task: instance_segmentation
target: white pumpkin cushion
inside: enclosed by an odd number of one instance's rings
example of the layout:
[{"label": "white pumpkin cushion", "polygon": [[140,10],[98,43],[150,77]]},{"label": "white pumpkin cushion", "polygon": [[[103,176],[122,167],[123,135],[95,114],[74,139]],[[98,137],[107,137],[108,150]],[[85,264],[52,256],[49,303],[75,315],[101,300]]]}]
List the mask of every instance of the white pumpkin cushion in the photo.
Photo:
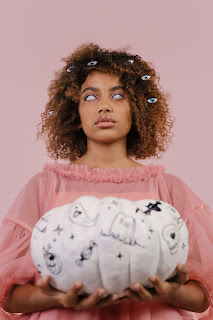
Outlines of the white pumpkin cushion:
[{"label": "white pumpkin cushion", "polygon": [[124,290],[134,283],[139,282],[145,286],[150,287],[149,276],[156,274],[163,280],[169,279],[175,275],[175,269],[179,261],[184,264],[187,260],[188,248],[188,230],[183,220],[177,210],[169,204],[159,200],[147,199],[133,202],[129,200],[112,197],[106,197],[101,199],[91,196],[82,196],[74,202],[50,210],[35,224],[31,239],[31,253],[34,264],[42,276],[47,274],[51,276],[51,285],[59,290],[66,292],[75,281],[80,281],[84,284],[81,293],[93,293],[98,287],[104,287],[109,294],[116,293],[122,295]]}]

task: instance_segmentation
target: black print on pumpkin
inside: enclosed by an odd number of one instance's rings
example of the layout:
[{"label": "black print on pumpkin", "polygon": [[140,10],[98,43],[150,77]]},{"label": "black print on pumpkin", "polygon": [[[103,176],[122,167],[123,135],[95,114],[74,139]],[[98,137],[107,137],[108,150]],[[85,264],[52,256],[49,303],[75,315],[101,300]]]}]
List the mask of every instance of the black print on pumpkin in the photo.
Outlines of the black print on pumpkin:
[{"label": "black print on pumpkin", "polygon": [[49,222],[49,217],[50,219],[51,215],[47,215],[49,216],[43,217],[37,222],[36,226],[35,226],[38,231],[42,233],[45,233],[47,229],[47,226]]},{"label": "black print on pumpkin", "polygon": [[157,206],[162,203],[160,201],[156,201],[156,203],[154,204],[150,203],[147,205],[148,211],[147,209],[144,213],[147,215],[150,215],[152,210],[157,211],[161,211],[161,209]]},{"label": "black print on pumpkin", "polygon": [[69,209],[68,216],[69,218],[72,222],[81,226],[88,227],[92,227],[96,224],[97,218],[97,217],[93,220],[89,217],[86,211],[80,203],[76,203]]},{"label": "black print on pumpkin", "polygon": [[64,230],[61,228],[59,224],[58,224],[57,228],[52,231],[56,231],[60,237],[60,232]]},{"label": "black print on pumpkin", "polygon": [[88,260],[91,256],[94,248],[95,247],[98,245],[92,240],[90,240],[89,247],[84,248],[81,254],[80,255],[80,259],[76,259],[75,262],[79,267],[82,267],[83,266],[83,262],[84,260]]},{"label": "black print on pumpkin", "polygon": [[122,257],[125,257],[120,253],[116,256],[121,260]]},{"label": "black print on pumpkin", "polygon": [[62,270],[63,266],[59,256],[49,251],[51,249],[51,245],[48,245],[47,251],[43,246],[43,250],[44,260],[47,267],[52,273],[56,275],[60,273]]},{"label": "black print on pumpkin", "polygon": [[162,232],[163,239],[165,240],[167,244],[171,254],[173,255],[173,254],[177,253],[178,249],[178,245],[180,240],[180,234],[179,230],[176,225],[172,224],[170,224],[165,227],[164,228]]},{"label": "black print on pumpkin", "polygon": [[111,237],[122,242],[126,244],[133,245],[137,245],[142,247],[145,248],[145,246],[138,244],[136,238],[135,240],[136,223],[135,219],[132,217],[120,212],[116,215],[111,224],[109,230],[105,232],[106,231],[101,230],[101,235],[104,236]]},{"label": "black print on pumpkin", "polygon": [[183,225],[183,219],[180,217],[174,217],[174,221],[175,220],[177,224],[179,229],[181,229]]},{"label": "black print on pumpkin", "polygon": [[170,206],[167,207],[170,209],[173,213],[174,211],[175,216],[173,218],[176,222],[178,226],[179,229],[181,229],[183,225],[183,220],[181,216],[179,214],[174,207]]}]

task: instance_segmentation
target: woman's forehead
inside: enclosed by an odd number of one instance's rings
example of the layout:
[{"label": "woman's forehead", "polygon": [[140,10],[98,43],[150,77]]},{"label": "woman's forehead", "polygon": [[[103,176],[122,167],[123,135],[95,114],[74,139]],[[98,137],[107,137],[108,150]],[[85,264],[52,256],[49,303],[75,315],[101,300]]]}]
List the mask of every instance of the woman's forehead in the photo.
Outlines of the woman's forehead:
[{"label": "woman's forehead", "polygon": [[103,73],[95,71],[93,72],[91,72],[87,77],[85,81],[82,85],[82,89],[89,84],[90,85],[98,86],[103,85],[110,85],[110,86],[115,84],[117,85],[121,85],[121,82],[119,76],[114,74],[108,73]]}]

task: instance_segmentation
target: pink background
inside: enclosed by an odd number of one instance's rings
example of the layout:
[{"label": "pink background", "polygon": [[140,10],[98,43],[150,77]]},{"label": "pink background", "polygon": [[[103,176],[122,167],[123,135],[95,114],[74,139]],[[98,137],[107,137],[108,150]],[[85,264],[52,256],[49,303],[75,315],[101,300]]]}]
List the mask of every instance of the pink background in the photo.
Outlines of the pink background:
[{"label": "pink background", "polygon": [[166,165],[167,171],[178,176],[187,183],[199,197],[213,208],[212,183],[213,179],[212,164],[213,155],[212,140],[213,136],[212,121],[213,114],[212,107],[212,91],[213,51],[212,34],[213,30],[212,13],[213,8],[212,1],[181,0],[177,1],[165,0],[134,0],[130,1],[118,0],[101,1],[97,0],[84,1],[60,0],[22,0],[16,1],[6,0],[1,2],[0,15],[0,37],[1,41],[0,62],[1,107],[0,128],[1,147],[0,186],[1,190],[0,217],[5,214],[17,194],[28,180],[36,173],[42,170],[44,162],[51,160],[47,158],[44,142],[35,142],[36,125],[40,120],[40,115],[47,100],[47,88],[56,70],[63,66],[60,59],[67,56],[80,44],[84,42],[95,42],[104,47],[116,49],[126,46],[133,54],[138,54],[148,61],[153,62],[157,71],[161,76],[161,86],[171,93],[171,107],[176,120],[174,130],[174,142],[159,161],[152,159],[143,163],[154,162]]}]

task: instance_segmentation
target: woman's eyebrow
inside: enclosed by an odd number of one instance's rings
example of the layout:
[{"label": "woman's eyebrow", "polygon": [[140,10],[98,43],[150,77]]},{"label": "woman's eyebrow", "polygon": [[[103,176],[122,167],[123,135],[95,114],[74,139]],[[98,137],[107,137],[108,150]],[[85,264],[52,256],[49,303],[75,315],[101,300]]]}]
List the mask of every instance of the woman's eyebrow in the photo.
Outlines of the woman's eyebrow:
[{"label": "woman's eyebrow", "polygon": [[[93,87],[87,87],[89,88],[85,88],[81,93],[82,95],[86,90],[97,91],[95,92],[100,91],[99,88]],[[124,87],[122,86],[115,86],[109,89],[110,92],[115,90],[120,89],[124,90]]]}]

